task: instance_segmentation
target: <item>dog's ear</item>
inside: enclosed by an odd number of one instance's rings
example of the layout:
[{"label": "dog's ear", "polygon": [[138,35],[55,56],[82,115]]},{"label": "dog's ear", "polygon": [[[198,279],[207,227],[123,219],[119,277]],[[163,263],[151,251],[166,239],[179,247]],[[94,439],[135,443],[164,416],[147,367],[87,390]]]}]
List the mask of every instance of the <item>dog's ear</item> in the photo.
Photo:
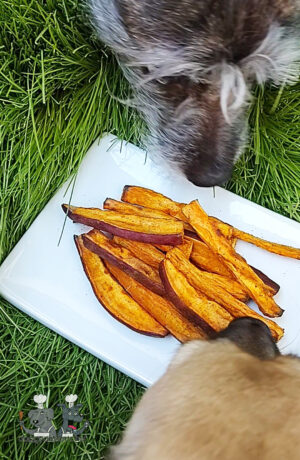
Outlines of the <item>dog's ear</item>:
[{"label": "dog's ear", "polygon": [[35,412],[37,411],[34,410],[30,410],[28,414],[28,415],[30,419],[33,415],[34,417]]},{"label": "dog's ear", "polygon": [[273,359],[280,354],[279,350],[273,339],[269,329],[262,321],[248,317],[239,318],[231,322],[227,328],[216,336],[216,339],[221,338],[227,338],[244,351],[260,359],[265,360]]}]

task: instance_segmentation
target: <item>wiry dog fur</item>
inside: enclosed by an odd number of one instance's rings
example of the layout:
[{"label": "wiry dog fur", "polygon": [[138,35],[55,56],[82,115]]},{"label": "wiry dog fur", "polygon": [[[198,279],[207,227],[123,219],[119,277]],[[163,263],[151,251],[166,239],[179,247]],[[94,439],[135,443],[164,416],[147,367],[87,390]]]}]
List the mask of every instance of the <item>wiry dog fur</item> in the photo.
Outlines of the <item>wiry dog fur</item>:
[{"label": "wiry dog fur", "polygon": [[268,329],[262,322],[251,318],[243,318],[233,322],[215,341],[193,341],[183,346],[161,379],[146,392],[138,406],[130,422],[120,445],[113,449],[111,460],[284,460],[298,460],[300,456],[300,402],[299,398],[300,378],[300,362],[298,358],[280,355]]},{"label": "wiry dog fur", "polygon": [[142,112],[150,129],[149,147],[179,169],[195,184],[206,186],[222,183],[230,176],[234,160],[241,151],[246,135],[246,110],[249,103],[251,86],[255,81],[261,84],[270,79],[277,85],[296,82],[298,78],[300,54],[300,0],[90,0],[93,21],[101,39],[114,50],[126,76],[135,90],[137,108]]}]

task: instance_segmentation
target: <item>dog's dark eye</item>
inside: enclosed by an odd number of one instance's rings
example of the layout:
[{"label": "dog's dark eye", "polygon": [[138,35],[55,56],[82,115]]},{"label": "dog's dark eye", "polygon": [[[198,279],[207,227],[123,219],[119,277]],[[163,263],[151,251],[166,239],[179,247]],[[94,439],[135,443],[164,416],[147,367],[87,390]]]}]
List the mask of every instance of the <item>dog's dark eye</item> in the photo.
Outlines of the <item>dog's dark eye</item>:
[{"label": "dog's dark eye", "polygon": [[44,414],[44,411],[39,412],[42,414]]}]

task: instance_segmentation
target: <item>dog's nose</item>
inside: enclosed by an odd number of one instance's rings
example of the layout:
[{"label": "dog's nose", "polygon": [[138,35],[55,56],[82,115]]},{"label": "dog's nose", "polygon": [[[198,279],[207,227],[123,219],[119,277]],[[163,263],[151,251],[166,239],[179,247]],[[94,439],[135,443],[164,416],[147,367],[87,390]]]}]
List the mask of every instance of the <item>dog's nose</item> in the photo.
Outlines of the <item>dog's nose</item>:
[{"label": "dog's nose", "polygon": [[33,423],[36,424],[38,423],[38,420],[33,420]]},{"label": "dog's nose", "polygon": [[267,325],[261,321],[257,319],[249,317],[244,317],[242,318],[238,318],[231,322],[229,326],[218,334],[218,338],[226,338],[233,342],[244,351],[261,359],[272,359],[281,354],[275,343]]},{"label": "dog's nose", "polygon": [[187,179],[195,185],[201,187],[210,187],[218,185],[222,185],[228,181],[230,179],[231,175],[231,169],[228,171],[224,171],[216,173],[208,173],[196,171],[187,171],[186,174]]}]

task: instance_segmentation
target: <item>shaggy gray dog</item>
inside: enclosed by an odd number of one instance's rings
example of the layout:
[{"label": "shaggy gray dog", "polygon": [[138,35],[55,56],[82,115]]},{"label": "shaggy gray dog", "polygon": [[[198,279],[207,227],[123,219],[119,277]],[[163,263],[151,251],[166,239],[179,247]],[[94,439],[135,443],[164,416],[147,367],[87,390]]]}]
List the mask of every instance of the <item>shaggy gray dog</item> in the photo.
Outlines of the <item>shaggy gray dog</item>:
[{"label": "shaggy gray dog", "polygon": [[149,150],[159,154],[173,166],[183,172],[190,181],[199,186],[210,186],[223,183],[230,177],[234,161],[242,150],[246,137],[246,114],[250,99],[250,89],[255,82],[261,84],[269,80],[278,85],[297,81],[299,72],[300,46],[300,0],[90,0],[93,21],[99,36],[116,54],[126,76],[134,88],[136,99],[135,104],[143,115],[150,129]]}]

